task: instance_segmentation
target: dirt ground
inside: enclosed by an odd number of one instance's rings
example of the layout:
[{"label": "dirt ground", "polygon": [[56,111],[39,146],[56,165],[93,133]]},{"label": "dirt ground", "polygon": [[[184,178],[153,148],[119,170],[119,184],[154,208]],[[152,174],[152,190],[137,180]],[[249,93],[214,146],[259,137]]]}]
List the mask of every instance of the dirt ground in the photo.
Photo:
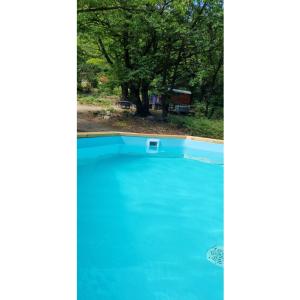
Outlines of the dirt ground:
[{"label": "dirt ground", "polygon": [[172,134],[185,134],[184,130],[178,128],[174,125],[160,121],[160,111],[151,111],[152,115],[145,118],[134,117],[134,110],[124,110],[117,107],[114,107],[112,111],[103,110],[103,108],[99,106],[82,104],[77,104],[77,132],[116,131],[143,133]]}]

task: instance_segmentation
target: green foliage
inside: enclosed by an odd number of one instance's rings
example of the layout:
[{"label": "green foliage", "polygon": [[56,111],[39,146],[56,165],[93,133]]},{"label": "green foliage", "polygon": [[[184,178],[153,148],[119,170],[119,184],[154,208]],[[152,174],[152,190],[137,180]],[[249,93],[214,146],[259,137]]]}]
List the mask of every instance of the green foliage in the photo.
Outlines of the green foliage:
[{"label": "green foliage", "polygon": [[89,94],[79,93],[77,99],[80,104],[96,105],[99,106],[108,108],[112,108],[115,102],[115,99],[111,97],[110,98],[106,98],[105,96],[97,94]]},{"label": "green foliage", "polygon": [[223,120],[215,120],[204,118],[195,117],[181,116],[171,115],[167,118],[170,123],[175,125],[179,128],[184,128],[187,130],[188,134],[198,136],[213,138],[219,139],[223,139],[224,137],[224,125]]},{"label": "green foliage", "polygon": [[216,104],[211,106],[212,107],[208,107],[208,111],[206,113],[207,108],[206,107],[206,103],[202,102],[196,102],[196,104],[194,106],[195,116],[198,118],[206,118],[206,114],[208,115],[209,119],[223,119],[223,107]]},{"label": "green foliage", "polygon": [[216,108],[223,107],[223,1],[217,0],[175,0],[171,1],[163,0],[78,0],[78,76],[79,84],[84,79],[90,81],[93,87],[99,86],[98,81],[99,75],[105,75],[108,79],[107,85],[112,92],[116,86],[134,86],[140,89],[143,84],[149,89],[167,95],[168,89],[181,86],[191,90],[198,100],[205,104],[210,109],[205,109],[204,114],[208,117],[214,117]]},{"label": "green foliage", "polygon": [[201,118],[205,117],[205,112],[206,108],[204,103],[202,102],[197,102],[194,107],[195,111],[195,116],[199,118]]}]

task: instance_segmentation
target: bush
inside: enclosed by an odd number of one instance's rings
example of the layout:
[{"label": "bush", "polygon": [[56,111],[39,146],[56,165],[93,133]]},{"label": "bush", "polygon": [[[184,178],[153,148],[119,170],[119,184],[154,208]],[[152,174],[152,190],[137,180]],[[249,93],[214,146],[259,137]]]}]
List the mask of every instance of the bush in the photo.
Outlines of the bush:
[{"label": "bush", "polygon": [[219,120],[195,117],[181,116],[176,116],[170,115],[168,119],[169,119],[169,122],[175,125],[179,128],[182,128],[186,130],[188,134],[198,136],[213,138],[219,139],[223,139],[224,128],[223,127],[223,120]]},{"label": "bush", "polygon": [[194,106],[195,110],[195,116],[199,118],[205,117],[205,104],[203,103],[198,102],[198,104],[197,102]]},{"label": "bush", "polygon": [[211,115],[211,119],[223,119],[224,115],[224,112],[223,107],[219,107],[215,108],[215,109]]},{"label": "bush", "polygon": [[86,93],[89,93],[91,90],[92,89],[92,85],[90,81],[86,80],[82,80],[80,84],[80,90]]}]

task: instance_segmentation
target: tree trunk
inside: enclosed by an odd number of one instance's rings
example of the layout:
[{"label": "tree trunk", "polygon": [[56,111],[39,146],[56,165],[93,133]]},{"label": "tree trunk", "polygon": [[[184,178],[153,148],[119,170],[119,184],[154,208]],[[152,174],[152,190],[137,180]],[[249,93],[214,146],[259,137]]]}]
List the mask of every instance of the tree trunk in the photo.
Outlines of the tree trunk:
[{"label": "tree trunk", "polygon": [[162,113],[162,120],[165,121],[167,120],[169,105],[167,101],[167,76],[169,65],[169,61],[171,54],[172,44],[170,38],[167,43],[168,47],[167,47],[163,50],[167,51],[167,57],[165,61],[163,66],[162,77],[162,85],[165,90],[161,95]]},{"label": "tree trunk", "polygon": [[215,111],[215,107],[214,105],[211,109],[211,110],[208,116],[208,119],[211,119],[213,116]]},{"label": "tree trunk", "polygon": [[148,92],[149,88],[149,83],[143,81],[141,85],[142,104],[143,113],[142,111],[143,116],[148,116],[150,114],[149,111],[149,96]]},{"label": "tree trunk", "polygon": [[205,110],[205,117],[208,117],[209,107],[209,101],[207,97],[206,101]]},{"label": "tree trunk", "polygon": [[169,103],[167,101],[167,96],[166,94],[162,94],[161,96],[162,110],[162,120],[165,121],[167,120],[169,105]]},{"label": "tree trunk", "polygon": [[143,115],[143,106],[140,98],[139,89],[140,91],[139,86],[133,83],[131,83],[130,86],[130,99],[136,106],[136,115],[141,116]]},{"label": "tree trunk", "polygon": [[121,101],[128,101],[128,85],[127,83],[123,83],[122,85],[121,83]]}]

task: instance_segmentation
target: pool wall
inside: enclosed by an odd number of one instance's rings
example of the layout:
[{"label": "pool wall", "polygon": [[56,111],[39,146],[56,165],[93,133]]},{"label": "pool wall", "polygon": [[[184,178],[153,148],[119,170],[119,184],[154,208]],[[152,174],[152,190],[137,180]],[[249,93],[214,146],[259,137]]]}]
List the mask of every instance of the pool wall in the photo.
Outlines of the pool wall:
[{"label": "pool wall", "polygon": [[[143,155],[184,157],[188,159],[204,160],[205,161],[219,164],[223,164],[223,145],[221,140],[217,140],[202,138],[186,136],[151,135],[120,133],[103,133],[84,133],[78,134],[77,147],[78,145],[78,159],[96,159],[104,156],[124,154],[129,155]],[[147,140],[150,138],[154,138],[159,139],[160,143],[157,153],[149,153],[147,150]]]},{"label": "pool wall", "polygon": [[210,143],[223,144],[223,140],[210,138],[194,136],[182,135],[177,135],[157,134],[140,133],[126,132],[106,131],[103,131],[99,132],[78,132],[77,135],[78,138],[93,137],[102,136],[100,137],[109,136],[126,136],[145,137],[149,137],[167,138],[186,139],[209,142]]}]

